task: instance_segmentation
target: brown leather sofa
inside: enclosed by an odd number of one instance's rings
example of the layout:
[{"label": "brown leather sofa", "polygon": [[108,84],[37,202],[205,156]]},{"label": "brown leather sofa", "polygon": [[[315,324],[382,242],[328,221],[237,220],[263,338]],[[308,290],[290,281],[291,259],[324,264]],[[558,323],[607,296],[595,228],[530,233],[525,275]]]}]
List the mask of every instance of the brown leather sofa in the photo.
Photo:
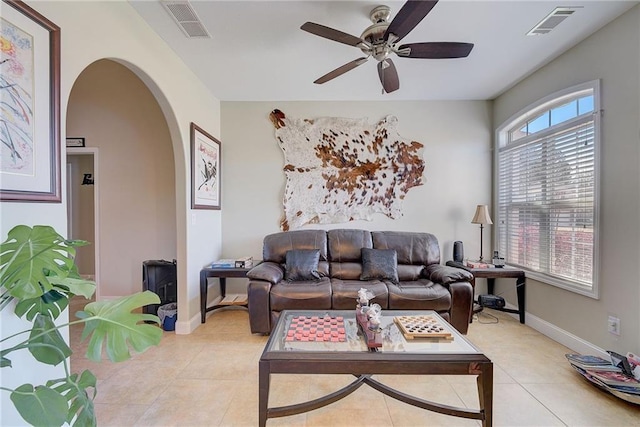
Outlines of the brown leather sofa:
[{"label": "brown leather sofa", "polygon": [[[276,233],[265,237],[263,243],[263,262],[248,272],[248,302],[251,333],[268,334],[273,329],[281,311],[288,309],[355,309],[357,293],[360,288],[367,288],[374,296],[370,303],[378,303],[383,309],[422,310],[435,310],[461,333],[467,332],[473,297],[471,281],[473,277],[469,272],[461,269],[440,265],[440,249],[436,237],[428,233],[385,231],[371,231],[355,229],[338,229],[334,230],[301,230]],[[362,248],[393,249],[397,255],[397,280],[389,278],[361,280],[363,273]],[[287,251],[315,252],[317,261],[317,274],[310,280],[285,280],[287,273]]]}]

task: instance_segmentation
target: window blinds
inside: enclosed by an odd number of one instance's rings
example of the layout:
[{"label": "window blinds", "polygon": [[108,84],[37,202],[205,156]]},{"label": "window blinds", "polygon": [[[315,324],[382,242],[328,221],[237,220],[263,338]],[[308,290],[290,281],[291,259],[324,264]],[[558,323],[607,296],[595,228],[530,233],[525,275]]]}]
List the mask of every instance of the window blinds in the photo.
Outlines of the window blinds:
[{"label": "window blinds", "polygon": [[593,114],[587,114],[499,148],[498,160],[498,246],[507,263],[550,275],[584,286],[591,286],[593,279],[595,196],[595,150]]}]

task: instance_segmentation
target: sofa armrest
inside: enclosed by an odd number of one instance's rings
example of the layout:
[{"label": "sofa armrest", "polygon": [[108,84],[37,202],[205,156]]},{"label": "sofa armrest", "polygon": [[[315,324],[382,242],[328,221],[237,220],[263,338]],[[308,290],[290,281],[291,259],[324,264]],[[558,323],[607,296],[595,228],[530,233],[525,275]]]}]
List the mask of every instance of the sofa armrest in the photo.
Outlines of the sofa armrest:
[{"label": "sofa armrest", "polygon": [[278,263],[272,262],[263,262],[250,270],[247,274],[249,281],[247,288],[250,329],[252,333],[269,334],[271,330],[270,292],[272,285],[276,284],[282,280],[284,276],[284,270]]},{"label": "sofa armrest", "polygon": [[473,280],[473,276],[469,271],[459,268],[445,266],[438,264],[432,264],[427,266],[425,270],[426,275],[431,281],[445,285],[448,285],[455,282],[470,282]]},{"label": "sofa armrest", "polygon": [[466,334],[468,330],[472,307],[473,301],[473,290],[471,284],[465,281],[453,282],[448,285],[451,296],[450,324],[462,334]]},{"label": "sofa armrest", "polygon": [[474,296],[472,284],[474,277],[470,272],[464,269],[437,264],[433,264],[426,267],[425,272],[426,276],[433,282],[441,284],[450,290],[451,298],[450,322],[460,333],[467,334]]},{"label": "sofa armrest", "polygon": [[251,280],[262,280],[270,282],[272,284],[276,284],[282,280],[284,276],[284,269],[278,264],[274,262],[264,262],[259,264],[253,268],[247,273],[247,277]]}]

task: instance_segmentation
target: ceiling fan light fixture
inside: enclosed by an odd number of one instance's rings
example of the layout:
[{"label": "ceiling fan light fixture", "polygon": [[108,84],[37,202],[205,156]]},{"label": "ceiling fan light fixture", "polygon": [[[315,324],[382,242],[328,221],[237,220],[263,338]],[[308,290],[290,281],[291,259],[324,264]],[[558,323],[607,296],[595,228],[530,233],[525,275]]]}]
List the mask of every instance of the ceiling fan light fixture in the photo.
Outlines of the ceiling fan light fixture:
[{"label": "ceiling fan light fixture", "polygon": [[351,70],[364,63],[371,56],[378,61],[377,68],[380,81],[383,87],[383,93],[390,93],[399,89],[399,79],[395,65],[389,56],[392,52],[401,57],[407,58],[430,59],[461,58],[468,56],[474,45],[470,43],[450,42],[430,42],[414,43],[397,47],[397,43],[416,27],[438,2],[438,0],[407,0],[390,23],[390,8],[384,5],[378,6],[371,10],[370,17],[373,24],[366,28],[360,38],[324,25],[311,22],[304,23],[300,28],[304,31],[337,42],[359,48],[366,56],[347,63],[333,70],[313,82],[317,84],[323,84]]}]

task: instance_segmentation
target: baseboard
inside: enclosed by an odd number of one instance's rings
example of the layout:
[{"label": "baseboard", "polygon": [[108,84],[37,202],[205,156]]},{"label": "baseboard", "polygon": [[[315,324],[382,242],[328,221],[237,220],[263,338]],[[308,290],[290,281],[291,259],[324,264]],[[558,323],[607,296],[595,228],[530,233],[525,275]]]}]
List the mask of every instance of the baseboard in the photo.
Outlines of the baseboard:
[{"label": "baseboard", "polygon": [[[550,323],[536,316],[525,312],[525,319],[526,325],[555,341],[567,347],[573,351],[582,354],[596,355],[608,360],[611,356],[603,349]],[[515,319],[520,320],[517,314],[507,313]],[[518,309],[517,307],[507,303],[508,308]]]},{"label": "baseboard", "polygon": [[192,333],[197,327],[201,325],[201,315],[199,311],[197,314],[187,321],[183,321],[177,320],[176,324],[175,334],[182,334],[184,335]]}]

